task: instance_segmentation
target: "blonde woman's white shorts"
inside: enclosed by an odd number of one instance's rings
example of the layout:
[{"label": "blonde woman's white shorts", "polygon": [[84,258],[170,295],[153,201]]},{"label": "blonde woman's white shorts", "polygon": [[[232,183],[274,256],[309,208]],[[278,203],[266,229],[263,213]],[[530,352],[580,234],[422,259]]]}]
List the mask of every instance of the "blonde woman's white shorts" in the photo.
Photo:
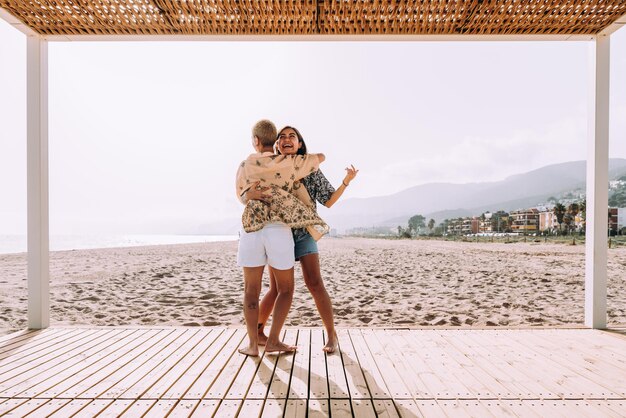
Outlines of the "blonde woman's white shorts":
[{"label": "blonde woman's white shorts", "polygon": [[240,235],[237,262],[238,266],[243,267],[254,267],[263,266],[267,264],[276,269],[281,270],[287,270],[294,267],[295,262],[294,253],[294,246],[293,235],[290,228],[286,225],[281,223],[267,224],[263,229],[255,232],[247,233],[241,229]]}]

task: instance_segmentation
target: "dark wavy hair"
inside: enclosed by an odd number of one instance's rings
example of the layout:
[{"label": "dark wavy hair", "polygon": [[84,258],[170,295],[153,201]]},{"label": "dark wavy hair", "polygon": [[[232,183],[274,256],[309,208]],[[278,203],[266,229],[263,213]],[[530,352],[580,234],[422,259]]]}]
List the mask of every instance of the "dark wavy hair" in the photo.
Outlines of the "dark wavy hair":
[{"label": "dark wavy hair", "polygon": [[303,155],[307,154],[307,149],[306,144],[303,137],[299,131],[299,130],[294,127],[290,126],[285,126],[279,131],[277,135],[276,140],[278,140],[281,134],[287,129],[291,129],[296,133],[298,140],[301,144],[300,148],[298,149],[296,154],[299,155]]}]

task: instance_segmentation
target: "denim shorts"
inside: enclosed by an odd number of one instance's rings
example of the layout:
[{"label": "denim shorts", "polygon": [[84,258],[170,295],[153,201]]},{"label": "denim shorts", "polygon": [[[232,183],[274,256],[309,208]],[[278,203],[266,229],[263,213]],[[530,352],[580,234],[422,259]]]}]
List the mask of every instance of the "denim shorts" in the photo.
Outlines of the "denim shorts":
[{"label": "denim shorts", "polygon": [[304,229],[294,229],[293,232],[294,247],[295,253],[295,259],[297,262],[300,258],[309,254],[315,254],[319,252],[318,247],[316,242],[310,234]]}]

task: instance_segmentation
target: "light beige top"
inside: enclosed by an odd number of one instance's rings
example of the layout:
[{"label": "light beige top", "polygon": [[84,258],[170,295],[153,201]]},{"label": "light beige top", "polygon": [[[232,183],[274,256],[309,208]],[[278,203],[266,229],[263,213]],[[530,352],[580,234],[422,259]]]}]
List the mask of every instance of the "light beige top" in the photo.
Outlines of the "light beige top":
[{"label": "light beige top", "polygon": [[[246,204],[242,218],[243,227],[246,232],[253,232],[262,229],[267,223],[283,223],[292,228],[307,228],[317,240],[330,229],[318,215],[313,207],[305,202],[310,201],[308,194],[301,196],[303,187],[299,184],[300,180],[319,168],[319,159],[316,154],[298,155],[276,155],[270,152],[252,154],[240,164],[236,178],[236,193],[241,202]],[[257,180],[261,187],[270,187],[267,193],[273,196],[269,204],[255,200],[244,202],[243,195]],[[300,185],[294,190],[294,184]]]}]

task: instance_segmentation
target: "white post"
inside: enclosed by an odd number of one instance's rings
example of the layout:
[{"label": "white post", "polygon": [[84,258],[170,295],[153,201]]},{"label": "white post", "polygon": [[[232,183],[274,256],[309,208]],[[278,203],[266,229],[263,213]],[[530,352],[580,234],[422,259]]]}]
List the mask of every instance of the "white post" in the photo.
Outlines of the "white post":
[{"label": "white post", "polygon": [[28,247],[28,328],[33,329],[40,329],[49,327],[49,213],[48,190],[48,58],[47,41],[41,39],[37,36],[27,36],[27,165]]},{"label": "white post", "polygon": [[590,53],[589,110],[588,115],[589,125],[586,174],[587,199],[586,218],[586,258],[585,281],[585,325],[595,329],[607,328],[607,267],[608,193],[609,103],[610,36],[599,35],[590,45]]}]

